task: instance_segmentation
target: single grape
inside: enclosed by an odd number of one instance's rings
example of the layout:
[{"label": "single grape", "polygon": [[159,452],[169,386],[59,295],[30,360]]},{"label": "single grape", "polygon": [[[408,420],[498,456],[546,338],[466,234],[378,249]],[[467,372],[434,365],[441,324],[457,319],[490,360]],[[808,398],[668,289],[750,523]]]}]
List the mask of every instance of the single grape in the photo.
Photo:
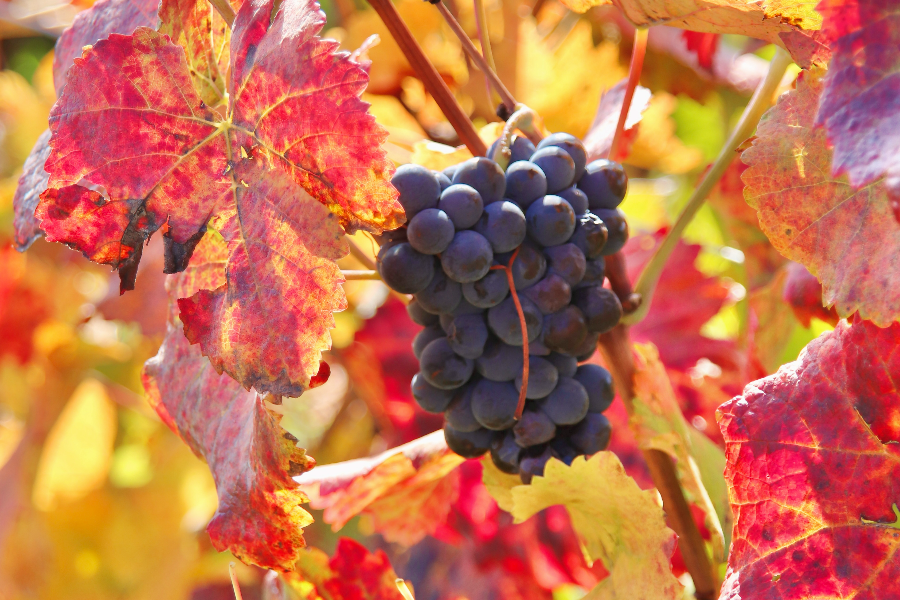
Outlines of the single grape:
[{"label": "single grape", "polygon": [[621,164],[602,159],[591,162],[587,167],[584,174],[578,181],[578,187],[587,195],[591,210],[602,209],[616,209],[626,195],[628,178]]},{"label": "single grape", "polygon": [[476,189],[481,196],[484,206],[503,199],[506,185],[505,174],[498,164],[487,158],[481,157],[475,157],[465,161],[459,165],[452,178],[452,184],[466,184]]},{"label": "single grape", "polygon": [[539,338],[529,343],[529,355],[534,356],[538,356],[545,357],[551,355],[551,350],[544,344],[542,340],[542,335]]},{"label": "single grape", "polygon": [[[511,156],[509,160],[509,166],[520,161],[527,161],[531,156],[535,150],[535,146],[526,138],[522,136],[514,135],[510,144]],[[500,137],[491,144],[486,156],[492,160],[500,143]]]},{"label": "single grape", "polygon": [[559,311],[570,303],[572,294],[570,286],[559,274],[553,273],[548,273],[542,280],[523,291],[522,296],[526,297],[532,301],[544,315]]},{"label": "single grape", "polygon": [[439,316],[439,323],[440,327],[446,334],[449,330],[452,325],[452,323],[454,316],[450,313],[444,313]]},{"label": "single grape", "polygon": [[588,330],[592,332],[603,333],[609,331],[616,326],[623,315],[623,310],[620,302],[615,293],[608,289],[598,286],[580,288],[573,293],[573,304],[579,308],[584,315]]},{"label": "single grape", "polygon": [[[530,400],[537,400],[546,397],[555,388],[559,378],[559,374],[555,366],[549,361],[544,358],[536,356],[529,356],[529,377],[528,386],[526,392],[526,398]],[[515,386],[517,391],[521,391],[523,376],[521,372],[515,377]]]},{"label": "single grape", "polygon": [[521,479],[524,484],[530,484],[534,476],[543,476],[546,464],[552,456],[549,446],[545,447],[537,446],[535,450],[540,450],[540,453],[533,455],[526,455],[521,458],[519,464],[519,474]]},{"label": "single grape", "polygon": [[416,335],[413,340],[412,347],[413,352],[416,358],[420,359],[423,351],[428,344],[437,339],[445,337],[445,333],[441,327],[431,326],[421,329]]},{"label": "single grape", "polygon": [[471,359],[467,359],[456,354],[445,337],[441,337],[430,342],[421,353],[420,360],[421,373],[429,383],[441,389],[454,389],[463,385],[471,378],[474,368],[474,363]]},{"label": "single grape", "polygon": [[485,310],[470,303],[464,298],[462,298],[456,308],[451,313],[452,317],[471,314],[482,314]]},{"label": "single grape", "polygon": [[510,346],[491,336],[487,342],[481,356],[476,359],[476,369],[482,377],[498,382],[514,380],[516,376],[522,372],[523,366],[523,352],[521,347]]},{"label": "single grape", "polygon": [[554,194],[567,188],[575,182],[575,165],[571,156],[563,149],[553,146],[549,146],[535,152],[530,160],[543,171],[547,180],[548,193]]},{"label": "single grape", "polygon": [[582,384],[588,393],[589,399],[589,412],[595,413],[604,412],[610,406],[613,401],[615,393],[611,374],[604,368],[598,365],[592,364],[586,364],[578,367],[574,377],[578,381]]},{"label": "single grape", "polygon": [[453,224],[447,214],[442,210],[430,208],[421,211],[410,220],[407,230],[408,241],[414,249],[424,254],[434,255],[444,251],[454,237],[455,229]]},{"label": "single grape", "polygon": [[[540,250],[528,243],[524,243],[520,247],[511,268],[513,274],[514,286],[516,290],[521,290],[525,289],[539,281],[546,274],[547,264],[544,254]],[[509,265],[509,260],[502,260],[501,264]]]},{"label": "single grape", "polygon": [[611,210],[603,209],[592,210],[603,221],[608,233],[607,240],[602,252],[603,256],[607,256],[616,253],[623,248],[629,236],[629,228],[624,214],[618,209]]},{"label": "single grape", "polygon": [[586,417],[569,432],[569,442],[581,453],[587,455],[591,455],[597,452],[604,450],[608,447],[611,435],[611,424],[605,415],[594,413],[588,413]]},{"label": "single grape", "polygon": [[582,279],[586,270],[586,259],[583,253],[575,244],[569,243],[544,249],[544,253],[547,257],[548,263],[548,272],[558,274],[571,286],[577,285]]},{"label": "single grape", "polygon": [[431,171],[423,166],[412,164],[406,164],[398,167],[391,181],[393,185],[399,192],[399,201],[405,211],[408,221],[423,210],[430,208],[436,208],[440,192],[440,184]]},{"label": "single grape", "polygon": [[419,303],[417,300],[413,299],[406,307],[409,316],[415,323],[421,326],[426,327],[434,325],[438,325],[438,319],[437,315],[425,310]]},{"label": "single grape", "polygon": [[493,253],[490,243],[479,233],[469,230],[457,232],[447,248],[441,255],[441,264],[444,271],[451,279],[460,283],[474,282],[485,276],[490,269],[493,259]]},{"label": "single grape", "polygon": [[590,359],[596,351],[600,334],[591,332],[588,333],[583,342],[569,354],[576,357],[577,361],[580,363]]},{"label": "single grape", "polygon": [[558,382],[556,388],[544,399],[540,401],[539,405],[542,411],[557,425],[574,425],[583,419],[588,412],[589,404],[589,397],[582,384],[572,378],[561,377]]},{"label": "single grape", "polygon": [[417,252],[409,243],[402,242],[395,245],[381,255],[378,265],[378,270],[384,282],[391,288],[400,293],[407,294],[415,294],[426,288],[434,276],[434,258]]},{"label": "single grape", "polygon": [[466,283],[462,285],[462,293],[465,299],[476,307],[485,308],[489,308],[495,306],[504,300],[509,293],[509,285],[507,276],[505,270],[491,270],[482,278],[477,281]]},{"label": "single grape", "polygon": [[383,231],[381,235],[375,237],[381,247],[380,249],[383,249],[386,242],[391,241],[407,241],[407,231],[406,227],[399,227],[398,229]]},{"label": "single grape", "polygon": [[454,317],[447,331],[447,338],[455,353],[465,358],[475,359],[482,355],[488,336],[488,330],[483,314],[470,314]]},{"label": "single grape", "polygon": [[471,383],[455,391],[452,399],[445,411],[445,422],[457,431],[466,432],[474,431],[482,427],[475,418],[472,409],[472,398],[475,385]]},{"label": "single grape", "polygon": [[454,184],[443,191],[438,204],[438,208],[446,213],[453,224],[456,230],[468,229],[477,223],[482,214],[484,206],[481,195],[471,186],[462,184]]},{"label": "single grape", "polygon": [[491,446],[491,459],[495,466],[504,473],[513,474],[518,474],[518,466],[521,449],[516,443],[514,434],[510,429],[502,434],[497,434]]},{"label": "single grape", "polygon": [[[565,439],[557,435],[550,443],[551,455],[567,465],[571,465],[575,458],[580,455],[580,452],[576,449]],[[569,435],[567,431],[565,435]]]},{"label": "single grape", "polygon": [[462,296],[460,284],[450,279],[441,270],[436,270],[433,279],[426,288],[415,295],[415,299],[424,311],[437,315],[451,313],[460,303]]},{"label": "single grape", "polygon": [[489,430],[481,429],[471,432],[458,432],[448,425],[444,425],[444,436],[448,447],[455,453],[464,458],[470,459],[477,458],[489,450],[495,433]]},{"label": "single grape", "polygon": [[539,167],[530,161],[522,161],[512,164],[508,169],[506,175],[506,197],[525,210],[536,200],[547,194],[547,182],[546,177]]},{"label": "single grape", "polygon": [[567,377],[576,377],[578,366],[577,360],[574,357],[555,352],[550,354],[547,358],[557,369],[560,376]]},{"label": "single grape", "polygon": [[454,175],[460,164],[456,164],[447,167],[441,171],[446,177],[452,181]]},{"label": "single grape", "polygon": [[483,212],[479,221],[475,226],[475,230],[486,238],[490,243],[494,253],[500,253],[512,251],[522,243],[526,236],[526,222],[525,215],[517,205],[508,201],[503,201],[488,205]]},{"label": "single grape", "polygon": [[576,181],[581,178],[585,170],[587,159],[587,154],[583,144],[578,138],[570,134],[561,132],[557,132],[550,135],[545,138],[538,144],[537,149],[540,150],[549,147],[557,147],[565,151],[573,160],[575,167],[574,180]]},{"label": "single grape", "polygon": [[432,171],[440,186],[441,192],[451,185],[452,185],[451,179],[445,173],[437,171]]},{"label": "single grape", "polygon": [[605,278],[605,260],[602,256],[595,259],[586,261],[585,275],[575,289],[597,285],[602,286]]},{"label": "single grape", "polygon": [[570,204],[559,196],[545,195],[530,205],[526,213],[528,232],[537,242],[546,247],[554,246],[566,243],[570,238],[575,228],[575,214]]},{"label": "single grape", "polygon": [[582,342],[588,333],[585,318],[577,306],[569,305],[562,310],[544,317],[543,324],[543,340],[545,345],[553,351],[569,354],[573,354]]},{"label": "single grape", "polygon": [[578,247],[587,259],[594,259],[601,256],[608,236],[608,232],[606,227],[602,220],[595,214],[589,212],[580,216],[576,221],[576,226],[570,241]]},{"label": "single grape", "polygon": [[513,430],[515,438],[515,443],[522,448],[539,445],[551,441],[556,433],[556,427],[552,420],[544,413],[538,410],[526,410],[519,421],[514,425]]},{"label": "single grape", "polygon": [[[509,345],[523,346],[523,339],[520,321],[513,298],[510,296],[498,305],[488,310],[488,323],[490,328],[498,338]],[[533,341],[541,334],[542,320],[542,315],[538,308],[531,301],[524,297],[519,297],[525,321],[528,341]]]},{"label": "single grape", "polygon": [[557,195],[568,201],[577,216],[586,213],[589,209],[587,196],[579,189],[575,186],[571,186],[557,193]]},{"label": "single grape", "polygon": [[486,379],[482,379],[475,384],[472,395],[471,402],[472,411],[477,421],[485,428],[498,431],[510,428],[515,424],[515,413],[518,403],[519,394],[511,382],[497,382]]},{"label": "single grape", "polygon": [[454,390],[443,390],[435,387],[428,383],[421,374],[417,373],[412,379],[411,386],[412,394],[418,405],[427,412],[434,413],[441,413],[445,411],[454,397]]}]

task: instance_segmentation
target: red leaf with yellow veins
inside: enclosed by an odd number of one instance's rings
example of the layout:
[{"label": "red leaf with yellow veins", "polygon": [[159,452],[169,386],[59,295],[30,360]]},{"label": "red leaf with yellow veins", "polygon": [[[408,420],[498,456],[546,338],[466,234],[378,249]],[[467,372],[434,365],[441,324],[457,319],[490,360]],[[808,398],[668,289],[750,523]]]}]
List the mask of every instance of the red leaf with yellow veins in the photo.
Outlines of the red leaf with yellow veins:
[{"label": "red leaf with yellow veins", "polygon": [[156,25],[158,0],[100,0],[76,16],[71,26],[66,29],[60,37],[55,48],[53,67],[54,84],[57,94],[61,94],[66,82],[67,74],[75,59],[81,56],[83,47],[91,45],[113,33],[130,34],[138,27],[151,27]]},{"label": "red leaf with yellow veins", "polygon": [[748,385],[743,394],[720,407],[720,426],[726,441],[726,471],[735,518],[734,539],[721,600],[749,600],[777,598],[787,600],[887,599],[895,596],[900,575],[900,510],[900,391],[900,323],[883,330],[861,320],[851,325],[844,323],[810,343],[797,361],[784,366],[775,374]]},{"label": "red leaf with yellow veins", "polygon": [[[320,550],[313,548],[302,552],[295,572],[288,577],[289,582],[304,600],[403,600],[396,583],[397,577],[385,553],[381,550],[370,553],[362,544],[349,538],[339,538],[334,556],[330,559]],[[310,583],[313,589],[309,589]]]},{"label": "red leaf with yellow veins", "polygon": [[822,84],[815,71],[803,73],[796,89],[782,96],[775,107],[766,113],[760,123],[753,146],[743,152],[743,160],[749,167],[743,175],[746,201],[757,210],[762,228],[777,250],[788,258],[804,265],[823,284],[823,301],[826,306],[834,305],[839,316],[846,317],[856,312],[879,325],[887,325],[900,317],[900,272],[896,267],[900,246],[900,229],[894,219],[884,181],[880,180],[857,190],[843,177],[831,177],[831,151],[827,148],[825,131],[814,124]]},{"label": "red leaf with yellow veins", "polygon": [[177,300],[185,335],[193,343],[198,343],[218,371],[226,371],[247,388],[255,387],[258,391],[293,397],[299,396],[309,384],[309,378],[318,372],[322,351],[330,347],[329,330],[334,327],[333,311],[346,309],[346,300],[340,284],[344,281],[335,261],[348,253],[347,245],[336,216],[310,197],[279,170],[267,172],[258,159],[237,166],[236,177],[257,182],[251,188],[236,187],[234,208],[218,213],[212,223],[225,242],[228,254],[225,264],[226,282],[215,289],[202,289],[190,297]]},{"label": "red leaf with yellow veins", "polygon": [[886,175],[896,194],[900,194],[900,136],[896,125],[896,116],[900,107],[900,6],[892,0],[824,0],[816,7],[823,16],[823,33],[829,40],[833,55],[823,86],[817,122],[825,125],[834,148],[832,174],[847,173],[850,183],[859,188]]},{"label": "red leaf with yellow veins", "polygon": [[445,519],[458,492],[456,468],[465,461],[447,448],[442,431],[437,431],[422,438],[372,457],[324,466],[297,478],[302,490],[308,494],[312,508],[324,509],[323,520],[337,530],[358,514],[365,513],[373,517],[375,527],[387,540],[411,546],[436,529]]},{"label": "red leaf with yellow veins", "polygon": [[280,427],[278,417],[267,409],[265,401],[255,393],[245,391],[229,377],[217,374],[196,347],[192,347],[177,328],[170,326],[167,336],[157,356],[146,363],[143,378],[149,401],[165,423],[183,439],[196,455],[207,461],[215,481],[219,502],[217,511],[207,528],[212,543],[220,551],[229,550],[243,561],[286,572],[291,570],[305,544],[301,530],[312,522],[312,518],[300,505],[308,500],[291,478],[315,466],[315,461],[304,453]]}]

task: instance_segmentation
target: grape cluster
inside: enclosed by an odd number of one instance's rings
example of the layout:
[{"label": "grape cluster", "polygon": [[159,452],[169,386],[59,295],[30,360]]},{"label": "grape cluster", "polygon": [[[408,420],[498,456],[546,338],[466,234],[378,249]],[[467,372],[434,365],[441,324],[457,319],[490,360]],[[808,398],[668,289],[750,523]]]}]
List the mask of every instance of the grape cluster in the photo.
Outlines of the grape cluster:
[{"label": "grape cluster", "polygon": [[[444,433],[449,448],[470,459],[490,451],[494,464],[506,473],[518,473],[525,483],[541,473],[551,455],[569,464],[575,457],[607,448],[611,431],[604,413],[614,396],[610,372],[594,364],[578,364],[593,355],[599,335],[615,327],[623,313],[618,297],[604,286],[605,257],[623,248],[629,228],[618,206],[626,193],[627,178],[621,165],[604,159],[587,164],[585,148],[575,136],[555,132],[535,146],[525,137],[513,137],[507,170],[489,158],[475,157],[438,173],[417,165],[401,165],[392,180],[408,218],[406,227],[385,234],[377,260],[379,274],[394,291],[415,296],[407,308],[412,319],[425,328],[414,338],[413,349],[421,368],[412,381],[412,395],[424,410],[445,415]],[[523,382],[525,337],[529,344],[525,413],[516,421],[515,414]],[[524,319],[524,329],[509,284],[514,288]],[[499,139],[487,154],[493,157]]]}]

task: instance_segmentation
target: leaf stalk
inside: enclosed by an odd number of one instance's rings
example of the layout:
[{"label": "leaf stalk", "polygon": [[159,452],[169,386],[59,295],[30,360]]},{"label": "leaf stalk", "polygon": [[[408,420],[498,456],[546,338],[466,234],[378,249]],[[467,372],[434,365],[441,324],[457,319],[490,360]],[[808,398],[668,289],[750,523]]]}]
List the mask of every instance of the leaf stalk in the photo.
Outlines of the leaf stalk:
[{"label": "leaf stalk", "polygon": [[630,63],[629,74],[622,106],[607,158],[614,161],[617,156],[624,130],[627,117],[637,84],[638,85],[646,51],[649,29],[636,29],[633,44],[633,50]]},{"label": "leaf stalk", "polygon": [[209,0],[210,3],[226,23],[229,28],[233,28],[233,25],[236,15],[233,8],[228,0]]}]

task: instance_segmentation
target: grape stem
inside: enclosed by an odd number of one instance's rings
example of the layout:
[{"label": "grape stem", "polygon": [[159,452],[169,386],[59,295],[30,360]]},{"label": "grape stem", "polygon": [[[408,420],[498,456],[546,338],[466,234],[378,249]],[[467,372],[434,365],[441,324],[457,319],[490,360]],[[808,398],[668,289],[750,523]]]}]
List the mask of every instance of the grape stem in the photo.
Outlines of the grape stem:
[{"label": "grape stem", "polygon": [[628,79],[622,105],[616,127],[607,158],[611,160],[616,160],[633,96],[639,81],[646,51],[649,29],[642,29],[638,28],[635,32]]},{"label": "grape stem", "polygon": [[524,410],[529,376],[529,344],[527,330],[527,326],[523,310],[515,286],[512,267],[520,248],[516,248],[510,258],[508,265],[495,265],[491,267],[491,270],[503,269],[505,271],[512,298],[518,315],[523,341],[523,370],[522,381],[515,416],[516,422],[520,419]]},{"label": "grape stem", "polygon": [[369,3],[379,15],[415,72],[457,133],[460,139],[474,156],[484,156],[487,149],[485,144],[479,136],[473,124],[456,99],[436,69],[426,56],[397,11],[391,0],[369,0]]},{"label": "grape stem", "polygon": [[[487,21],[487,15],[484,0],[474,0],[474,13],[477,33],[485,60],[493,72],[497,73],[496,65],[494,60],[491,46]],[[485,75],[487,95],[490,103],[494,103],[491,94],[491,87],[489,77]],[[507,111],[512,107],[507,106]]]},{"label": "grape stem", "polygon": [[538,114],[526,105],[520,104],[509,118],[504,126],[498,146],[491,158],[494,162],[498,163],[503,170],[507,168],[511,155],[512,137],[516,129],[522,131],[535,145],[539,143],[543,136],[537,128]]},{"label": "grape stem", "polygon": [[622,306],[624,314],[629,314],[633,312],[640,306],[642,299],[639,294],[634,293],[631,283],[627,275],[626,264],[624,255],[620,252],[617,252],[612,255],[604,257],[606,276],[610,284],[611,289],[618,297]]},{"label": "grape stem", "polygon": [[[678,536],[678,543],[686,567],[692,578],[695,588],[695,595],[698,600],[713,600],[717,596],[718,582],[703,539],[694,520],[680,485],[671,456],[659,450],[645,448],[642,452],[654,483],[662,498],[664,511],[672,528]],[[600,337],[599,343],[601,352],[613,376],[616,388],[630,419],[634,413],[634,384],[635,368],[631,342],[627,326],[620,325]]]},{"label": "grape stem", "polygon": [[729,165],[735,157],[738,146],[752,134],[763,114],[771,104],[773,94],[781,82],[788,67],[792,61],[790,55],[780,47],[776,47],[776,52],[770,64],[769,70],[765,78],[758,87],[744,111],[738,123],[713,164],[706,172],[672,227],[657,248],[638,278],[634,289],[643,297],[642,305],[634,312],[623,319],[624,324],[632,325],[641,321],[648,312],[656,286],[667,261],[674,250],[685,229],[702,206],[709,193],[722,176]]},{"label": "grape stem", "polygon": [[353,257],[365,266],[368,270],[376,270],[376,263],[355,241],[347,237],[346,240],[348,244],[350,253]]},{"label": "grape stem", "polygon": [[377,280],[381,279],[380,274],[375,270],[342,270],[341,273],[346,280]]},{"label": "grape stem", "polygon": [[235,568],[235,562],[229,562],[229,574],[233,589],[236,600],[243,600],[241,591],[239,583],[237,579]]},{"label": "grape stem", "polygon": [[442,2],[438,0],[435,4],[442,16],[459,39],[464,50],[469,57],[486,76],[506,107],[511,112],[515,111],[517,105],[515,100],[509,91],[488,63],[484,56],[474,45],[459,23]]},{"label": "grape stem", "polygon": [[226,23],[229,28],[233,28],[233,24],[236,16],[233,8],[228,0],[209,0],[210,3]]}]

